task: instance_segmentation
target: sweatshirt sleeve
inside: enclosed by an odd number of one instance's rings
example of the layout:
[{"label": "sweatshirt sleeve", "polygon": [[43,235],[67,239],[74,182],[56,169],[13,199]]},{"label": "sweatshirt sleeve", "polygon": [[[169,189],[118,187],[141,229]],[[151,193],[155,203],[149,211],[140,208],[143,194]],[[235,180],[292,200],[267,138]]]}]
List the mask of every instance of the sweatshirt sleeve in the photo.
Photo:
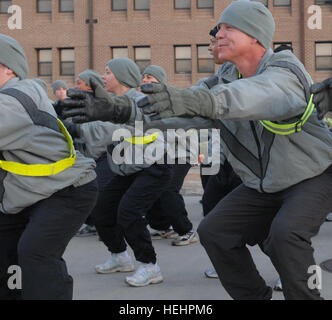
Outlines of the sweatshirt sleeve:
[{"label": "sweatshirt sleeve", "polygon": [[294,74],[290,71],[286,69],[277,67],[269,67],[261,74],[249,78],[237,80],[233,83],[218,85],[212,88],[211,92],[214,96],[216,105],[215,114],[215,118],[219,119],[240,120],[269,120],[276,121],[284,120],[303,114],[307,105],[304,88]]}]

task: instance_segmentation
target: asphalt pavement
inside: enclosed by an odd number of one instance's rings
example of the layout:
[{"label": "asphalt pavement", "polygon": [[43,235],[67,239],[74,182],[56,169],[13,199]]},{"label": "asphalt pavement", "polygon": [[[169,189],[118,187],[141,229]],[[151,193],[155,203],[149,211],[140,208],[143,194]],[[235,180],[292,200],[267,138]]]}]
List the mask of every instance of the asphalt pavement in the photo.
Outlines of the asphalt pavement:
[{"label": "asphalt pavement", "polygon": [[[164,279],[163,283],[138,288],[130,287],[124,282],[125,277],[133,273],[118,273],[105,275],[95,274],[94,265],[105,262],[109,258],[109,253],[103,243],[98,240],[97,236],[83,238],[74,237],[67,248],[64,257],[67,263],[69,273],[74,277],[74,299],[79,300],[227,300],[231,299],[218,280],[206,278],[203,273],[206,268],[211,267],[208,256],[199,242],[187,246],[179,247],[171,246],[171,240],[153,240],[157,256],[157,260],[163,274]],[[317,264],[332,258],[332,222],[327,222],[322,225],[319,235],[312,239],[315,250],[315,258]],[[261,252],[258,246],[250,247],[253,258],[260,273],[268,285],[273,286],[278,276],[268,257]],[[190,218],[196,229],[202,218],[202,209],[198,196],[185,196],[185,201]],[[328,300],[332,300],[332,274],[322,270],[322,296]],[[273,300],[284,300],[282,293],[274,291]]]}]

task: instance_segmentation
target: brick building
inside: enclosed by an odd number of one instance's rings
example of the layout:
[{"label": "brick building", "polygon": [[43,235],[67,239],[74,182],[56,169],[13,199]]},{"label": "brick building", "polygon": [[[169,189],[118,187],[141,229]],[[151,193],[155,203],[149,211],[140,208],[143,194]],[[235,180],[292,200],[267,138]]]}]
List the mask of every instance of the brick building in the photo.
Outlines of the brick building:
[{"label": "brick building", "polygon": [[[39,77],[50,84],[57,79],[61,79],[72,85],[77,74],[87,68],[93,68],[102,74],[106,62],[113,57],[126,56],[136,61],[141,68],[150,63],[160,65],[167,71],[169,83],[181,87],[190,86],[200,78],[208,76],[217,70],[207,52],[209,40],[208,32],[216,23],[223,10],[232,0],[26,0],[0,0],[0,31],[17,39],[23,46],[29,59],[30,77]],[[273,46],[283,43],[291,43],[294,48],[294,52],[303,62],[316,82],[332,75],[332,0],[261,0],[271,11],[275,18],[277,27]],[[20,14],[22,14],[21,29],[11,30],[10,22],[17,25]],[[11,5],[16,5],[20,8],[13,7],[10,14],[7,9]],[[320,27],[320,12],[322,17]],[[316,4],[320,7],[311,7]]]}]

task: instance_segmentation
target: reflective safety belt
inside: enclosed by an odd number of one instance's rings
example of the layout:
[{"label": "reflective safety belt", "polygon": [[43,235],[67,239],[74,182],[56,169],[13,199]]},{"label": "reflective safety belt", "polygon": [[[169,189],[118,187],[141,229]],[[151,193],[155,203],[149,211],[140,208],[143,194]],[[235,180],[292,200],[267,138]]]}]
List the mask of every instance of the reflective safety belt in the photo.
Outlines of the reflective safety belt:
[{"label": "reflective safety belt", "polygon": [[159,133],[157,132],[151,135],[142,137],[138,137],[126,138],[125,141],[126,141],[133,144],[138,144],[142,145],[143,144],[147,144],[153,142],[157,137]]},{"label": "reflective safety belt", "polygon": [[[283,61],[279,61],[269,65],[268,66],[285,68],[288,69],[296,75],[298,79],[305,89],[306,99],[308,103],[306,108],[304,112],[299,120],[295,122],[284,124],[277,123],[272,121],[264,120],[259,121],[266,129],[276,134],[283,135],[288,135],[294,133],[300,132],[303,126],[311,115],[314,110],[315,106],[312,102],[313,94],[310,95],[310,88],[308,83],[301,69],[294,64],[287,62]],[[243,77],[239,72],[239,78]]]},{"label": "reflective safety belt", "polygon": [[[9,95],[17,99],[27,111],[33,121],[38,117],[39,125],[42,125],[41,122],[49,122],[45,126],[54,130],[56,125],[56,129],[66,137],[69,147],[70,156],[54,163],[48,164],[25,164],[9,161],[4,161],[0,160],[0,168],[14,174],[26,176],[48,176],[55,175],[72,166],[75,162],[76,158],[76,154],[72,139],[66,128],[61,121],[46,113],[39,110],[38,109],[30,97],[25,94],[21,91],[14,89],[8,89],[0,92],[1,93]],[[56,124],[55,120],[57,120],[57,124]]]}]

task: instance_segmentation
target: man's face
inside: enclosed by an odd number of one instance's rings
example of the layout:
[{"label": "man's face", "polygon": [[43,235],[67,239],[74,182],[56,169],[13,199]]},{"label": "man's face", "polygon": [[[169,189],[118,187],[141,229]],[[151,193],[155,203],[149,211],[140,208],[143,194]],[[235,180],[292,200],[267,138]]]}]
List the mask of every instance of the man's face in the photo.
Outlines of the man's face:
[{"label": "man's face", "polygon": [[220,59],[219,58],[219,52],[217,43],[217,39],[215,37],[211,36],[210,37],[210,43],[208,49],[209,52],[213,58],[215,64],[221,65],[222,64],[227,61]]},{"label": "man's face", "polygon": [[241,31],[227,24],[220,24],[220,28],[216,36],[218,43],[218,59],[225,61],[235,62],[245,55],[254,43],[258,42],[253,38]]},{"label": "man's face", "polygon": [[104,80],[104,87],[106,91],[111,92],[115,92],[116,88],[117,88],[121,85],[120,83],[112,72],[108,67],[107,68],[106,66],[104,75],[102,75],[102,79]]},{"label": "man's face", "polygon": [[59,100],[63,100],[67,98],[67,90],[64,88],[58,88],[57,90],[56,88],[55,95],[58,101]]},{"label": "man's face", "polygon": [[149,74],[144,74],[142,77],[142,84],[148,84],[155,83],[159,83],[159,81],[153,76]]},{"label": "man's face", "polygon": [[78,77],[75,81],[75,85],[74,88],[80,90],[92,91],[92,88],[86,84],[86,82],[79,78]]}]

